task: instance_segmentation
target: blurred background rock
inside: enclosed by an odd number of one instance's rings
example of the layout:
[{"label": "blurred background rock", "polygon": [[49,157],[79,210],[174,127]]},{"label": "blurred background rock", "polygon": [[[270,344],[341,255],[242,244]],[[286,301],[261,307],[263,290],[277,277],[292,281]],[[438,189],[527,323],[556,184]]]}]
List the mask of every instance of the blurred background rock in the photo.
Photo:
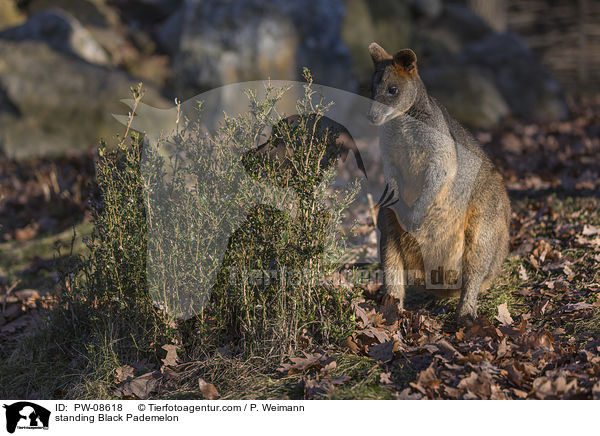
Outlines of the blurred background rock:
[{"label": "blurred background rock", "polygon": [[599,91],[600,59],[600,3],[589,0],[444,0],[270,0],[0,0],[0,148],[9,156],[54,155],[86,150],[101,137],[110,137],[121,130],[110,114],[127,110],[118,100],[129,97],[129,87],[142,80],[147,91],[146,103],[161,107],[168,107],[175,97],[186,99],[202,91],[230,83],[269,78],[299,80],[303,65],[311,69],[316,82],[368,95],[372,67],[366,46],[375,40],[391,52],[410,46],[418,55],[421,74],[431,93],[440,99],[456,117],[472,128],[488,129],[511,117],[538,122],[564,118],[568,111],[568,99]]}]

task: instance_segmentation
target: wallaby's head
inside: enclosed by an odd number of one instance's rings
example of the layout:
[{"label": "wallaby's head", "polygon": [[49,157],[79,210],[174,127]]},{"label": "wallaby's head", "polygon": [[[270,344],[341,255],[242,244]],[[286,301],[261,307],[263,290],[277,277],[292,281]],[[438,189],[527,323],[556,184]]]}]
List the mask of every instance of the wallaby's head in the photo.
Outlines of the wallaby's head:
[{"label": "wallaby's head", "polygon": [[371,97],[374,101],[367,116],[374,125],[381,125],[401,114],[406,112],[415,102],[418,91],[417,57],[411,49],[404,49],[391,56],[377,43],[373,42],[369,46],[369,51],[374,64],[375,70],[372,77],[372,93]]}]

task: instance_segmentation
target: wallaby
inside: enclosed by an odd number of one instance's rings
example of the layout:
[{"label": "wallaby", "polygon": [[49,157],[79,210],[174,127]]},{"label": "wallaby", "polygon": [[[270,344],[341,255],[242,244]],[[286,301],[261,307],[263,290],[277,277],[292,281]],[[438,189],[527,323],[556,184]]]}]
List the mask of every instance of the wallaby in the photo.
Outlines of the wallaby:
[{"label": "wallaby", "polygon": [[381,199],[377,223],[380,233],[380,256],[383,268],[384,285],[387,295],[397,301],[397,309],[402,310],[406,286],[413,285],[429,290],[440,296],[461,295],[456,316],[460,325],[470,325],[477,316],[477,295],[485,291],[499,271],[508,252],[510,205],[502,177],[471,135],[452,117],[442,105],[429,95],[418,73],[416,55],[411,49],[404,49],[392,56],[376,43],[372,43],[368,48],[376,69],[372,77],[372,104],[367,117],[373,124],[381,126],[380,137],[385,179],[387,184]]}]

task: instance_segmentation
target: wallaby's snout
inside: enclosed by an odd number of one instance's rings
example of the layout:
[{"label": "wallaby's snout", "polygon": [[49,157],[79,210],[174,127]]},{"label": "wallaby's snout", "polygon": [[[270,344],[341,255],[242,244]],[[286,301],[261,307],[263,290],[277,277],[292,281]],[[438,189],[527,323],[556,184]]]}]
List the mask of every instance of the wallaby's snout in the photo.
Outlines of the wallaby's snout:
[{"label": "wallaby's snout", "polygon": [[381,124],[379,122],[378,124],[379,118],[379,117],[375,108],[374,107],[376,103],[374,102],[369,109],[369,110],[366,115],[366,116],[370,123],[377,126]]},{"label": "wallaby's snout", "polygon": [[393,111],[393,109],[385,105],[375,101],[373,101],[369,110],[366,115],[367,119],[375,126],[379,126],[385,123],[389,116]]},{"label": "wallaby's snout", "polygon": [[370,122],[374,125],[378,125],[376,123],[376,118],[371,109],[367,112],[366,116],[369,122]]}]

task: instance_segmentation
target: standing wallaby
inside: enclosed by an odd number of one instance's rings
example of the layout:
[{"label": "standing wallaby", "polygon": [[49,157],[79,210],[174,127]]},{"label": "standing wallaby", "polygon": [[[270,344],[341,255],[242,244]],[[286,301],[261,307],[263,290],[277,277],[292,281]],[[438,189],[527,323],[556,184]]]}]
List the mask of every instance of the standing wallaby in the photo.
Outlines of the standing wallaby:
[{"label": "standing wallaby", "polygon": [[502,178],[475,140],[436,100],[429,96],[417,70],[417,57],[411,49],[405,49],[392,56],[376,43],[372,43],[368,48],[376,69],[372,78],[372,104],[368,117],[373,124],[381,126],[380,141],[387,186],[381,198],[378,225],[380,232],[380,255],[384,272],[384,284],[387,294],[397,300],[398,309],[402,310],[406,286],[414,285],[431,291],[440,296],[460,295],[457,317],[459,324],[470,324],[477,316],[477,295],[488,287],[499,271],[508,251],[510,204]]}]

